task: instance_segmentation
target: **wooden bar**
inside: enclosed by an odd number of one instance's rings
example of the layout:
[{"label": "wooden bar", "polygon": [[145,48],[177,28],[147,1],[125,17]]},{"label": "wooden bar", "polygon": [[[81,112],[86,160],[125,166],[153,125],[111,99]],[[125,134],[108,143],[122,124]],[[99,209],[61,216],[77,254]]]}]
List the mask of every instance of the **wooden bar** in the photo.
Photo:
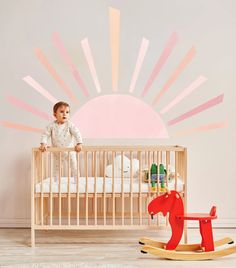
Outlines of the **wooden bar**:
[{"label": "wooden bar", "polygon": [[53,212],[52,205],[53,207],[52,196],[53,196],[52,193],[52,152],[49,152],[49,160],[50,158],[49,162],[50,168],[49,167],[50,172],[49,170],[50,174],[50,226],[52,226],[53,222],[52,223]]},{"label": "wooden bar", "polygon": [[[68,152],[68,190],[67,188],[68,192],[68,224],[70,227],[71,223],[71,215],[70,217],[71,209],[71,196],[70,192],[71,176],[70,160],[70,152]],[[76,179],[75,177],[74,179]]]},{"label": "wooden bar", "polygon": [[94,155],[94,224],[96,227],[97,223],[97,153],[95,150]]},{"label": "wooden bar", "polygon": [[43,225],[44,211],[44,202],[43,187],[43,173],[44,169],[43,171],[44,167],[43,158],[43,153],[40,154],[41,167],[40,178],[41,176],[40,180],[41,178],[41,225]]},{"label": "wooden bar", "polygon": [[114,181],[115,183],[114,178],[114,163],[115,153],[116,152],[112,151],[112,225],[115,225],[115,196]]},{"label": "wooden bar", "polygon": [[130,172],[131,176],[130,181],[130,224],[133,225],[133,162],[132,164],[133,160],[133,151],[130,151],[130,164],[131,162],[130,168]]},{"label": "wooden bar", "polygon": [[121,209],[122,211],[122,225],[124,225],[124,151],[121,151],[121,188],[122,200],[121,198],[122,205],[121,203],[122,209]]},{"label": "wooden bar", "polygon": [[86,183],[85,190],[86,188],[85,193],[86,194],[85,201],[85,205],[86,215],[85,217],[86,225],[88,225],[88,153],[86,150],[85,155],[85,169]]},{"label": "wooden bar", "polygon": [[106,225],[106,208],[107,210],[106,201],[106,176],[105,172],[106,162],[106,153],[107,152],[103,151],[103,168],[104,172],[103,177],[103,224]]},{"label": "wooden bar", "polygon": [[141,169],[142,161],[142,156],[141,151],[138,152],[139,166],[139,171],[138,175],[139,183],[139,225],[142,225],[142,202],[141,187],[141,183],[142,173]]},{"label": "wooden bar", "polygon": [[[148,204],[151,200],[151,163],[150,154],[151,154],[149,150],[148,153]],[[150,227],[151,223],[151,218],[149,215],[148,220],[148,224]]]},{"label": "wooden bar", "polygon": [[78,152],[77,155],[77,180],[76,184],[77,188],[76,186],[77,191],[76,198],[76,214],[77,226],[81,225],[80,224],[80,192],[79,188],[80,180],[80,174],[79,170],[80,164],[79,166],[80,161],[80,157]]},{"label": "wooden bar", "polygon": [[58,184],[59,182],[59,225],[61,225],[61,214],[62,206],[62,202],[61,197],[62,199],[61,194],[61,152],[59,152],[59,177],[60,178],[56,178],[56,180],[60,179],[59,180]]}]

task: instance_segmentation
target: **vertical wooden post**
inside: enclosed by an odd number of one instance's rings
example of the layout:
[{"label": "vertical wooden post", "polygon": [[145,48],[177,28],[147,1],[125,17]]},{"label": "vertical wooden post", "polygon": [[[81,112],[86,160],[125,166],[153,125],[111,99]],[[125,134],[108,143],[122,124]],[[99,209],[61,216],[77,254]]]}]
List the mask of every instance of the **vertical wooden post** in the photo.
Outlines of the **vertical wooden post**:
[{"label": "vertical wooden post", "polygon": [[31,247],[34,247],[35,245],[35,211],[35,154],[38,153],[33,151],[35,150],[32,150],[31,159]]}]

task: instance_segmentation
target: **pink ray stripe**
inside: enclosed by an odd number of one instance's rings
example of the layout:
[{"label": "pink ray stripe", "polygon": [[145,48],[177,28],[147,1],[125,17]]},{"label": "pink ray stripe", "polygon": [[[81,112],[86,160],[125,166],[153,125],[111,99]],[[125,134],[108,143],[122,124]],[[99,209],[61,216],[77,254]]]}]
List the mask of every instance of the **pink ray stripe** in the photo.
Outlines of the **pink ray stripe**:
[{"label": "pink ray stripe", "polygon": [[53,120],[53,117],[43,112],[28,104],[10,95],[6,97],[6,98],[10,103],[16,106],[32,113],[40,117],[49,121]]},{"label": "pink ray stripe", "polygon": [[85,96],[87,97],[89,96],[89,92],[86,86],[74,64],[73,64],[67,51],[58,33],[54,33],[52,38],[53,40],[54,45],[56,46],[60,54],[66,63],[69,67],[74,77],[80,88]]},{"label": "pink ray stripe", "polygon": [[23,131],[27,131],[32,132],[42,133],[43,131],[43,129],[34,128],[24,125],[14,123],[7,121],[0,121],[0,124],[7,128],[11,128],[16,129]]},{"label": "pink ray stripe", "polygon": [[38,92],[43,96],[49,100],[50,102],[54,104],[58,102],[59,101],[55,98],[45,89],[37,82],[30,76],[27,76],[22,79],[31,86]]},{"label": "pink ray stripe", "polygon": [[167,81],[164,85],[161,90],[156,96],[153,102],[153,105],[157,103],[164,94],[170,87],[180,74],[190,62],[195,54],[196,52],[195,48],[193,46],[184,57],[180,63],[171,75]]},{"label": "pink ray stripe", "polygon": [[213,129],[224,128],[226,127],[226,123],[224,122],[216,122],[218,123],[213,123],[206,125],[200,126],[196,128],[186,129],[181,130],[173,134],[172,137],[179,137],[189,135],[195,133],[208,131]]},{"label": "pink ray stripe", "polygon": [[162,114],[164,114],[176,105],[182,100],[192,93],[195,90],[207,80],[208,79],[203,76],[200,76],[194,81],[185,89],[172,101],[164,108],[159,112]]},{"label": "pink ray stripe", "polygon": [[112,89],[115,93],[118,89],[118,84],[119,64],[119,54],[120,44],[119,46],[120,38],[120,11],[116,9],[110,7],[109,10],[109,15],[110,35],[110,43],[111,49],[112,69]]},{"label": "pink ray stripe", "polygon": [[206,102],[199,106],[198,106],[191,110],[181,115],[174,119],[169,121],[168,124],[169,126],[173,125],[199,113],[216,105],[222,102],[223,100],[224,94],[222,94]]},{"label": "pink ray stripe", "polygon": [[54,79],[61,87],[64,91],[69,97],[73,102],[78,103],[78,101],[74,94],[73,93],[65,83],[60,77],[56,71],[49,62],[46,57],[43,53],[39,48],[36,48],[35,50],[35,54],[42,64],[48,71]]},{"label": "pink ray stripe", "polygon": [[99,81],[97,75],[96,69],[94,63],[93,57],[91,51],[89,43],[87,38],[86,38],[82,40],[81,43],[82,48],[85,55],[85,57],[89,66],[90,71],[95,85],[95,87],[98,93],[102,92],[101,91],[101,89]]},{"label": "pink ray stripe", "polygon": [[140,72],[143,62],[145,56],[149,45],[149,40],[148,40],[144,38],[143,37],[142,42],[139,51],[137,60],[135,68],[133,74],[129,89],[129,91],[131,94],[134,90],[138,76]]},{"label": "pink ray stripe", "polygon": [[173,50],[178,41],[178,37],[176,33],[174,32],[173,32],[168,41],[159,59],[156,63],[152,72],[141,94],[142,97],[144,97],[147,93],[151,86],[154,81],[159,73],[161,69],[166,62],[168,58]]}]

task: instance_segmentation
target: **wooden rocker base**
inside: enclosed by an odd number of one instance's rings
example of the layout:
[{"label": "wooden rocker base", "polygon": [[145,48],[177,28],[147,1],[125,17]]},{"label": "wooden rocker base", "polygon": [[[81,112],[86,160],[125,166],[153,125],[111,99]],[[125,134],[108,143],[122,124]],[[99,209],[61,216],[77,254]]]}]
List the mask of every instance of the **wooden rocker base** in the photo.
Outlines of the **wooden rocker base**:
[{"label": "wooden rocker base", "polygon": [[155,255],[162,258],[174,260],[185,260],[190,261],[190,260],[194,261],[201,260],[209,260],[214,259],[236,253],[236,246],[231,247],[229,248],[220,250],[208,252],[201,252],[203,251],[197,252],[183,252],[172,250],[166,250],[162,248],[155,247],[148,245],[146,245],[142,247],[141,252],[144,253],[149,253]]},{"label": "wooden rocker base", "polygon": [[[156,248],[165,249],[166,243],[155,240],[148,238],[144,237],[139,240],[139,244],[151,246]],[[176,247],[175,251],[201,251],[203,250],[200,244],[180,244]],[[218,240],[214,241],[214,247],[217,247],[222,246],[228,244],[232,244],[235,242],[229,237],[225,237],[225,238]]]}]

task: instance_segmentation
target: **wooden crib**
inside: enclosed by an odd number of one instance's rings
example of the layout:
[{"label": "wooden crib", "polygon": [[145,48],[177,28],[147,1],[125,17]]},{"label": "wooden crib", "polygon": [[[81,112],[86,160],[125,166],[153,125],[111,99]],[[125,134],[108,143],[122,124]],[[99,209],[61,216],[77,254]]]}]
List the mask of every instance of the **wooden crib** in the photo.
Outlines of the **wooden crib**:
[{"label": "wooden crib", "polygon": [[[82,229],[111,230],[134,229],[157,229],[169,226],[167,218],[159,214],[155,220],[151,220],[147,212],[147,205],[153,197],[162,194],[161,187],[158,179],[155,188],[152,187],[151,182],[150,168],[153,163],[162,164],[166,167],[165,182],[166,188],[178,190],[181,194],[184,201],[184,206],[186,210],[187,184],[187,149],[179,146],[106,146],[83,146],[83,150],[79,153],[76,153],[77,173],[77,179],[71,177],[70,157],[71,153],[75,153],[73,148],[48,148],[47,152],[41,153],[37,147],[32,150],[32,170],[31,193],[31,245],[35,246],[35,230],[75,230]],[[60,159],[59,166],[59,176],[57,180],[53,176],[53,158],[54,154],[58,154]],[[128,158],[130,162],[129,171],[129,178],[125,173],[124,160]],[[115,163],[118,155],[121,160],[120,172],[117,176]],[[133,168],[134,159],[138,159],[138,170],[136,174],[133,173],[134,167]],[[62,154],[67,155],[67,165],[61,161]],[[111,168],[111,176],[107,176],[107,167],[109,164]],[[186,225],[185,227],[185,242],[187,238]],[[173,167],[171,171],[168,167]]]}]

